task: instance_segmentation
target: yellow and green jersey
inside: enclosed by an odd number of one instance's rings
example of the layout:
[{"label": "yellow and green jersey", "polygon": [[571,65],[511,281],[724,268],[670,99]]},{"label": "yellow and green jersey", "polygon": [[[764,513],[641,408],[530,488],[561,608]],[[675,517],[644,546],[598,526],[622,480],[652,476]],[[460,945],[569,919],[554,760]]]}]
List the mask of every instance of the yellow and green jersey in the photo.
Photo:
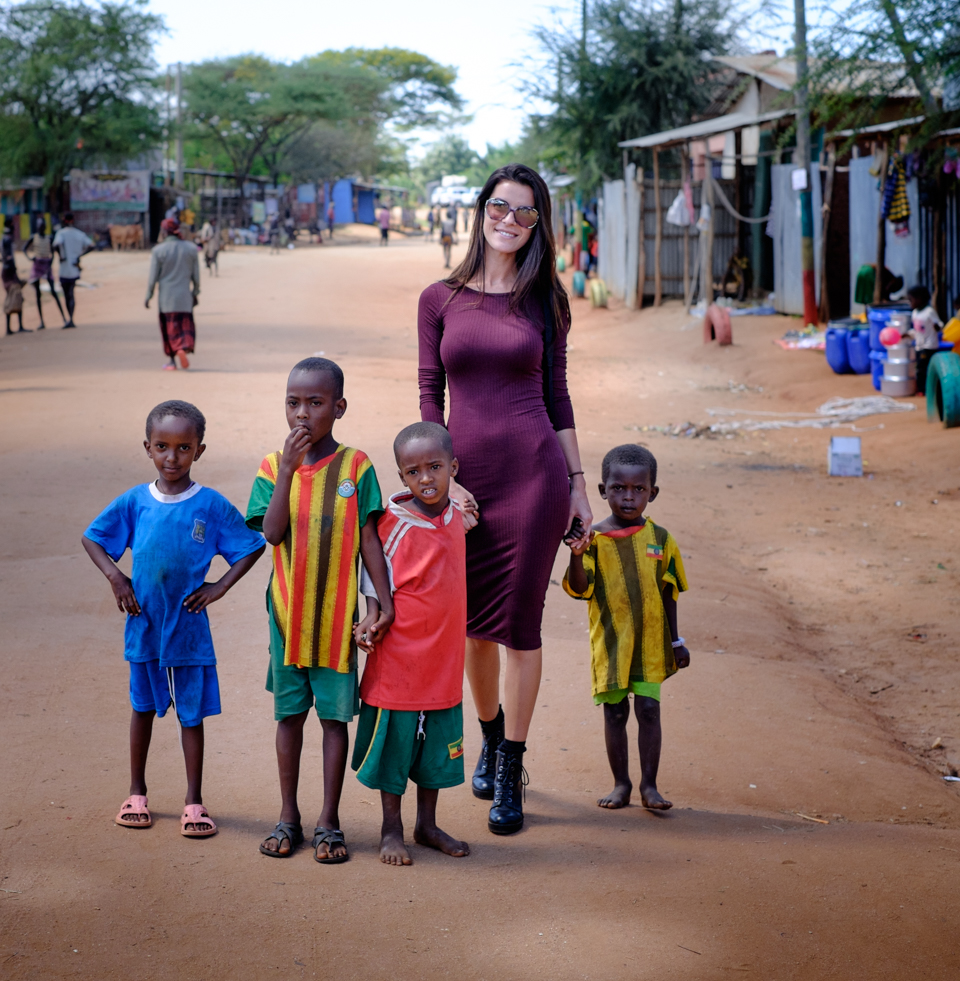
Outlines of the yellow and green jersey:
[{"label": "yellow and green jersey", "polygon": [[[363,452],[340,444],[333,455],[296,471],[290,489],[290,523],[282,544],[273,548],[273,569],[268,591],[268,606],[284,642],[284,664],[305,667],[328,667],[343,674],[356,669],[356,650],[352,631],[357,609],[357,562],[361,529],[369,517],[383,512],[381,493],[373,465]],[[262,532],[262,523],[275,488],[282,453],[268,455],[261,464],[251,492],[245,521],[249,527]]]},{"label": "yellow and green jersey", "polygon": [[564,576],[563,587],[570,596],[588,601],[592,664],[592,694],[604,692],[628,689],[630,680],[658,684],[677,671],[662,595],[665,584],[670,584],[675,599],[687,586],[681,555],[674,539],[666,530],[648,519],[643,526],[598,533],[582,559],[588,586],[581,595],[570,587],[568,575]]}]

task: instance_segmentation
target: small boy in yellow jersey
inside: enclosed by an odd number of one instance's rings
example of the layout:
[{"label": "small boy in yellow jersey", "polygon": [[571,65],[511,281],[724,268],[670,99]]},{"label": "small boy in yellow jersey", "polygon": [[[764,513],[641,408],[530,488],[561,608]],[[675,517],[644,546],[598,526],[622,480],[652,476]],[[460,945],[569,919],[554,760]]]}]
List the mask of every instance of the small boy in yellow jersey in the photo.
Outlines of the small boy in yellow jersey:
[{"label": "small boy in yellow jersey", "polygon": [[340,825],[339,805],[348,754],[348,724],[359,710],[356,646],[353,635],[357,604],[357,562],[359,553],[379,599],[379,616],[366,630],[371,641],[379,640],[394,620],[394,608],[385,560],[376,521],[383,512],[380,488],[372,464],[362,451],[342,445],[333,435],[333,426],[346,412],[343,371],[332,361],[314,356],[296,364],[288,377],[285,402],[289,431],[282,452],[269,454],[262,462],[252,489],[245,522],[273,545],[273,571],[267,593],[270,638],[267,688],[273,695],[277,728],[276,743],[282,804],[279,824],[259,847],[264,856],[288,858],[304,840],[297,794],[304,723],[311,708],[316,709],[323,731],[324,803],[311,843],[316,861],[326,865],[344,862],[350,858]]},{"label": "small boy in yellow jersey", "polygon": [[630,715],[628,693],[633,693],[639,732],[638,740],[641,764],[640,795],[644,808],[667,810],[673,805],[659,794],[656,784],[661,749],[660,684],[679,669],[689,666],[690,655],[677,628],[677,597],[687,586],[681,555],[673,536],[644,516],[645,507],[658,496],[656,459],[647,449],[632,443],[612,448],[603,459],[600,495],[610,505],[611,515],[594,526],[589,546],[571,546],[571,561],[562,585],[570,596],[588,601],[592,658],[592,689],[595,703],[604,705],[605,743],[615,782],[612,792],[597,801],[600,808],[622,808],[629,804],[633,787],[629,774],[626,725]]}]

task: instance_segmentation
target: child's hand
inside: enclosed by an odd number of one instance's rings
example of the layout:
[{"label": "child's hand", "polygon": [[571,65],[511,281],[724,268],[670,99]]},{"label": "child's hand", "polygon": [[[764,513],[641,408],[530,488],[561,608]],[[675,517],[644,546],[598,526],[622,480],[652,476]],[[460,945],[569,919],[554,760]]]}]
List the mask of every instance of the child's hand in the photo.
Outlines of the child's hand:
[{"label": "child's hand", "polygon": [[465,499],[462,505],[462,518],[464,530],[468,532],[479,524],[479,509],[471,494],[468,499]]},{"label": "child's hand", "polygon": [[388,609],[381,609],[374,623],[366,630],[368,640],[371,644],[375,643],[383,638],[394,621],[395,617],[394,608],[392,606]]},{"label": "child's hand", "polygon": [[682,669],[688,667],[690,663],[691,657],[690,653],[684,645],[675,649],[674,652],[675,661],[678,669]]},{"label": "child's hand", "polygon": [[374,635],[373,631],[379,617],[378,611],[375,608],[367,613],[363,620],[354,626],[354,639],[357,646],[367,654],[373,653],[375,639],[379,639],[378,635]]},{"label": "child's hand", "polygon": [[190,613],[199,613],[212,603],[221,598],[227,590],[219,583],[205,583],[186,598],[183,605]]},{"label": "child's hand", "polygon": [[109,580],[116,599],[119,611],[137,616],[142,612],[134,593],[131,580],[117,568],[115,575],[110,575]]},{"label": "child's hand", "polygon": [[591,531],[588,536],[571,541],[569,544],[572,554],[579,557],[586,553],[595,538],[595,532]]},{"label": "child's hand", "polygon": [[284,444],[280,466],[288,469],[291,473],[298,469],[311,445],[311,436],[310,431],[299,425],[291,429]]}]

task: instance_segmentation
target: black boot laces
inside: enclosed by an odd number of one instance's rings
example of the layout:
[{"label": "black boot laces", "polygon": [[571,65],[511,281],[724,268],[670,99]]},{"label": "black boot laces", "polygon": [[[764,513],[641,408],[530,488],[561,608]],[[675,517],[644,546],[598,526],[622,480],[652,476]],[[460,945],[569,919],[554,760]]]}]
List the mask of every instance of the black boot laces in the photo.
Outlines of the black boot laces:
[{"label": "black boot laces", "polygon": [[495,785],[496,791],[494,801],[494,806],[502,805],[504,792],[516,782],[517,776],[514,771],[515,767],[519,767],[519,775],[522,792],[522,799],[525,804],[525,790],[529,783],[528,773],[520,762],[518,758],[501,754],[497,767],[497,772]]}]

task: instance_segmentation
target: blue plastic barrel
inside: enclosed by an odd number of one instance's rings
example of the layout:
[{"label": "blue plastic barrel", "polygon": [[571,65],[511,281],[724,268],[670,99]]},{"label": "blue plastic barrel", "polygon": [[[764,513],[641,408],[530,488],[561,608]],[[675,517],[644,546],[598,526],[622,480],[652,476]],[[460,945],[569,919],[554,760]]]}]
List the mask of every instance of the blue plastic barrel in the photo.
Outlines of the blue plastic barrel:
[{"label": "blue plastic barrel", "polygon": [[869,342],[869,332],[864,329],[851,329],[846,332],[847,354],[850,368],[854,373],[863,374],[870,372],[871,368]]},{"label": "blue plastic barrel", "polygon": [[835,373],[841,374],[850,372],[851,368],[848,357],[847,338],[848,330],[833,328],[827,328],[825,342],[825,354],[827,362]]},{"label": "blue plastic barrel", "polygon": [[879,339],[879,334],[887,324],[892,313],[909,313],[910,309],[908,304],[891,304],[882,306],[867,306],[867,315],[869,326],[869,346],[871,351],[879,351],[884,349]]},{"label": "blue plastic barrel", "polygon": [[874,387],[877,391],[881,391],[881,381],[884,371],[884,363],[887,359],[887,352],[885,348],[880,350],[871,350],[869,354],[870,368],[872,376],[872,382]]}]

